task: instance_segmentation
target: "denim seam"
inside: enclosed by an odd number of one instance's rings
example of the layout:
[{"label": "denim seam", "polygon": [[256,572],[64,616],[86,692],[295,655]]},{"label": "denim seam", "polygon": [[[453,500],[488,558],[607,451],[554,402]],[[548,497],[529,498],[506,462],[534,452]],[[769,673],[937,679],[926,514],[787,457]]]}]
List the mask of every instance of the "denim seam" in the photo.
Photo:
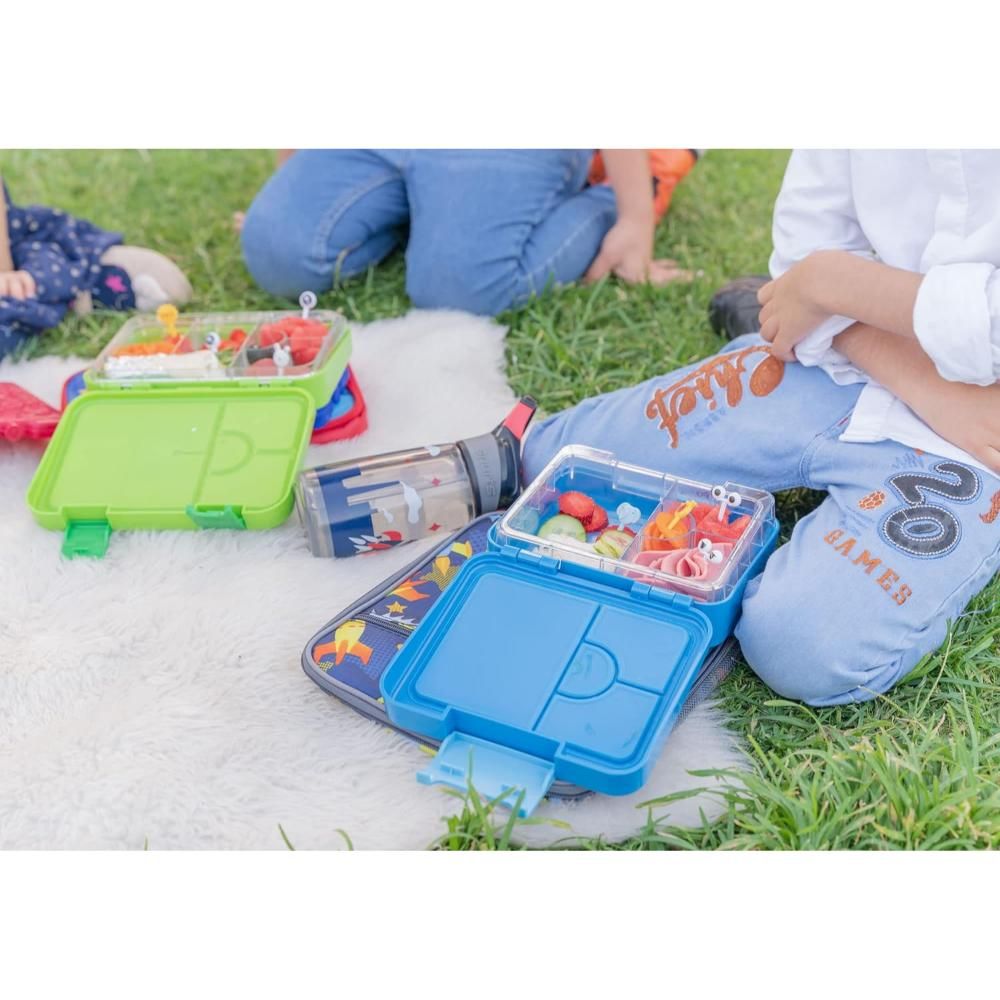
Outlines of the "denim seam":
[{"label": "denim seam", "polygon": [[582,223],[570,234],[564,240],[550,255],[545,263],[524,274],[523,279],[528,285],[530,294],[536,294],[536,278],[542,271],[551,271],[553,262],[564,252],[566,248],[579,238],[581,234],[596,221],[599,213],[595,212]]},{"label": "denim seam", "polygon": [[[568,245],[576,239],[585,228],[593,222],[594,217],[591,216],[568,236],[564,240],[549,257],[547,261],[529,272],[519,268],[521,274],[518,280],[522,286],[526,285],[528,295],[536,295],[536,278],[542,271],[551,270],[551,264],[565,249]],[[560,202],[562,193],[553,191],[549,195],[540,216],[539,222],[535,224],[520,247],[517,259],[520,261],[524,259],[525,249],[534,231],[554,210]],[[564,186],[573,179],[576,169],[573,164],[568,164],[564,176]],[[582,186],[568,195],[568,198],[576,197],[586,190],[586,174],[585,172]],[[590,157],[586,157],[589,168]]]},{"label": "denim seam", "polygon": [[[345,213],[364,197],[381,187],[401,178],[401,174],[381,176],[360,189],[354,189],[346,193],[339,203],[333,206],[320,221],[314,241],[312,251],[314,259],[325,262],[332,232]],[[362,244],[358,243],[342,250],[335,263],[335,276],[343,259]]]},{"label": "denim seam", "polygon": [[801,482],[806,488],[827,490],[826,487],[816,485],[813,481],[811,472],[816,453],[821,445],[831,437],[833,431],[842,425],[845,419],[850,416],[854,408],[853,404],[844,413],[813,438],[803,451],[799,464],[799,474]]}]

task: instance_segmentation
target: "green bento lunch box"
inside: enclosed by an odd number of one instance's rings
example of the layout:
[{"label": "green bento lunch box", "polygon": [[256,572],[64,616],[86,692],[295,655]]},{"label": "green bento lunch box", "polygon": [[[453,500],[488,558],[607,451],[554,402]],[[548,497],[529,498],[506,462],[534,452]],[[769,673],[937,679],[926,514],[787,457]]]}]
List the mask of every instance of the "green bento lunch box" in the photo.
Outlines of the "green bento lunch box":
[{"label": "green bento lunch box", "polygon": [[247,335],[238,350],[203,372],[158,370],[155,360],[144,369],[142,360],[124,374],[108,370],[116,349],[164,330],[148,317],[133,317],[107,346],[88,375],[88,389],[67,407],[30,485],[26,500],[38,524],[64,533],[63,555],[104,556],[113,530],[267,529],[281,524],[293,509],[295,480],[313,428],[317,407],[327,402],[350,360],[351,339],[342,315],[318,311],[309,318],[329,324],[320,349],[307,365],[290,363],[279,371],[251,360],[249,350],[260,328],[297,313],[194,314],[177,320],[175,331],[189,340],[188,355],[198,354],[209,333],[224,338],[237,327]]},{"label": "green bento lunch box", "polygon": [[[307,320],[327,325],[328,331],[321,346],[306,363],[296,364],[293,359],[286,369],[280,370],[267,358],[271,345],[262,344],[263,332],[276,324],[304,322],[299,313],[289,311],[180,314],[172,326],[189,343],[190,353],[175,355],[173,360],[183,360],[209,354],[203,347],[213,333],[223,344],[215,353],[217,364],[199,369],[190,368],[170,371],[167,358],[159,363],[142,356],[135,357],[131,368],[114,370],[124,350],[164,338],[167,329],[161,321],[149,314],[131,317],[105,347],[84,377],[88,388],[119,389],[145,385],[176,385],[181,383],[220,387],[277,382],[298,386],[310,394],[317,410],[328,403],[350,359],[351,336],[343,316],[337,312],[324,310],[311,312]],[[225,344],[235,331],[241,331],[245,337],[238,347],[225,351]]]}]

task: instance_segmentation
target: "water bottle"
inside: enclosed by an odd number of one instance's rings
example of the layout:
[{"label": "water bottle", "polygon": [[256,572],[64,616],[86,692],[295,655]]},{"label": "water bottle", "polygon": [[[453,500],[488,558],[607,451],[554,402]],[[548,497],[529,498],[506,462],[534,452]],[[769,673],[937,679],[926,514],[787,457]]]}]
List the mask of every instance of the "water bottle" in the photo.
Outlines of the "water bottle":
[{"label": "water bottle", "polygon": [[508,507],[520,491],[520,441],[537,408],[534,400],[526,395],[492,432],[446,444],[420,447],[303,470],[296,486],[296,505],[314,556],[345,557],[387,549],[403,543],[459,529],[481,514]]}]

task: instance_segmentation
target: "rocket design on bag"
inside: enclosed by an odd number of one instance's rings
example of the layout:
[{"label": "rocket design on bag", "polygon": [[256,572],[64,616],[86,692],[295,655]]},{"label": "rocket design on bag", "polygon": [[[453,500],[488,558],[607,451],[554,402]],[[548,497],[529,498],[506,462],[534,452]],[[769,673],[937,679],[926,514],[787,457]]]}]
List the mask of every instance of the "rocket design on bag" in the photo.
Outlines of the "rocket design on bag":
[{"label": "rocket design on bag", "polygon": [[355,619],[346,622],[335,630],[333,641],[315,646],[314,655],[317,663],[321,662],[323,658],[333,653],[334,659],[334,665],[340,665],[344,660],[346,656],[354,656],[367,666],[372,653],[372,649],[360,641],[364,633],[366,623]]}]

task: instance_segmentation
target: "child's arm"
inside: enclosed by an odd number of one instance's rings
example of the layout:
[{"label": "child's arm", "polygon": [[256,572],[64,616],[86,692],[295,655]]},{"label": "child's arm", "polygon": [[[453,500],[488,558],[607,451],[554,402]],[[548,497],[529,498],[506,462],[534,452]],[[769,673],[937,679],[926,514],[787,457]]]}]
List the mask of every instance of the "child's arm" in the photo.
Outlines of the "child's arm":
[{"label": "child's arm", "polygon": [[877,262],[857,221],[853,200],[849,155],[846,151],[794,151],[775,208],[771,270],[774,280],[761,290],[761,334],[774,344],[777,357],[814,364],[825,360],[833,337],[854,320],[894,333],[916,338],[944,378],[986,386],[1000,378],[1000,271],[990,263],[962,262],[934,266],[924,275]]},{"label": "child's arm", "polygon": [[793,349],[818,326],[833,316],[839,315],[900,335],[914,337],[913,312],[922,276],[840,250],[818,250],[793,265],[789,270],[760,289],[758,299],[763,306],[760,316],[762,337],[774,344],[774,354],[786,361],[795,360]]},{"label": "child's arm", "polygon": [[904,402],[941,437],[972,455],[993,471],[1000,474],[1000,385],[979,386],[948,380],[942,377],[917,340],[860,323],[856,323],[836,337],[834,345],[854,365],[866,373]]},{"label": "child's arm", "polygon": [[925,275],[836,251],[816,252],[760,290],[762,336],[774,343],[777,356],[790,360],[794,346],[830,314],[842,314],[890,333],[917,339],[944,379],[986,386],[1000,379],[1000,272],[989,263],[961,263],[935,266]]},{"label": "child's arm", "polygon": [[612,272],[627,281],[665,283],[684,275],[671,261],[653,261],[653,248],[655,225],[652,184],[647,150],[627,149],[603,149],[601,153],[608,179],[615,195],[618,218],[603,240],[600,251],[587,272],[584,280],[595,281]]}]

